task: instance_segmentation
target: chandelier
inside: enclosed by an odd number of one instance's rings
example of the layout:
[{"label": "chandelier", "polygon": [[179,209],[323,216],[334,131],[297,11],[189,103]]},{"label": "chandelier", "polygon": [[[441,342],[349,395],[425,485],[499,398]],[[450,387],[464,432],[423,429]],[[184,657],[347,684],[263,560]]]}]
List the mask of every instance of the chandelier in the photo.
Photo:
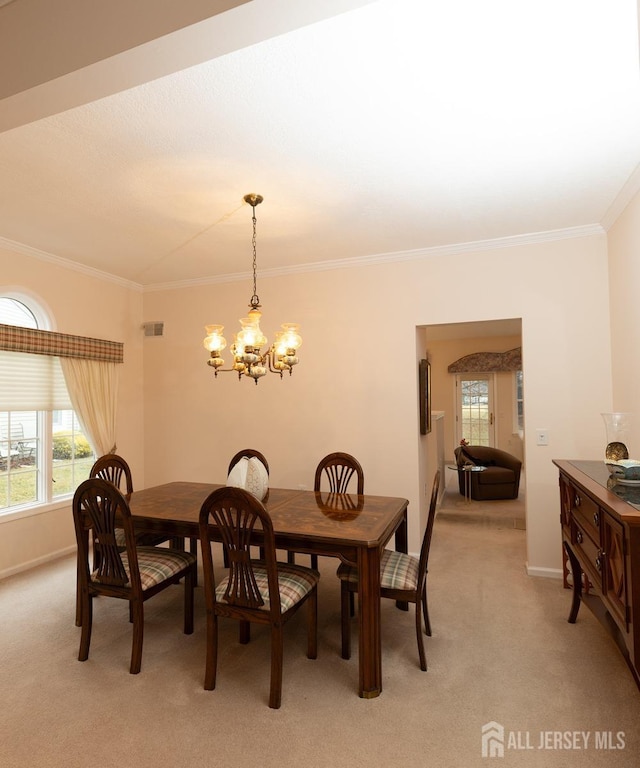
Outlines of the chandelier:
[{"label": "chandelier", "polygon": [[248,316],[239,320],[241,328],[234,338],[230,351],[233,356],[233,362],[230,368],[224,368],[225,360],[220,356],[227,344],[223,335],[224,325],[205,325],[207,335],[202,344],[210,353],[210,358],[207,362],[214,370],[215,378],[219,372],[236,372],[240,380],[244,375],[254,379],[255,383],[268,372],[277,373],[282,377],[285,371],[292,373],[293,366],[300,362],[296,352],[302,343],[298,325],[293,323],[285,323],[281,325],[282,330],[276,333],[274,343],[267,348],[267,340],[260,328],[261,306],[256,287],[256,206],[263,202],[263,196],[256,194],[248,194],[242,199],[252,207],[253,235],[252,239],[253,259],[253,294],[250,299]]}]

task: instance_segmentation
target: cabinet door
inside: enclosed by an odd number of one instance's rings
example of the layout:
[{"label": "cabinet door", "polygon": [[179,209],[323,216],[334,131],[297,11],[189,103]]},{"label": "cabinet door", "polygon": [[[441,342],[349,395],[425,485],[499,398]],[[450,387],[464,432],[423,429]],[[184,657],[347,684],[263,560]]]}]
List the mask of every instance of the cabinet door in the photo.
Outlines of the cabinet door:
[{"label": "cabinet door", "polygon": [[619,522],[605,513],[602,519],[602,539],[605,563],[604,574],[604,592],[612,615],[623,630],[628,632],[629,626],[628,594],[626,572],[626,546],[624,532],[624,528]]}]

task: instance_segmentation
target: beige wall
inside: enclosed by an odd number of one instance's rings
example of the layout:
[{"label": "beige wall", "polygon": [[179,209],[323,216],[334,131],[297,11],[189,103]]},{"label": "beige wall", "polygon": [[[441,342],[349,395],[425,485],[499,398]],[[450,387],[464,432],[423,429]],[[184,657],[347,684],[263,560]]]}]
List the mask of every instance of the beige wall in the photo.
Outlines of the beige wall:
[{"label": "beige wall", "polygon": [[[109,338],[126,342],[117,437],[120,451],[131,461],[137,487],[178,479],[223,481],[230,456],[241,447],[253,446],[268,455],[273,486],[311,487],[316,462],[328,451],[343,450],[355,454],[364,465],[367,492],[407,497],[410,502],[410,549],[418,549],[428,485],[425,466],[432,463],[431,442],[418,434],[417,361],[422,355],[419,328],[435,324],[521,317],[526,388],[528,543],[528,564],[531,574],[557,573],[560,566],[557,478],[551,458],[599,458],[603,444],[599,412],[612,408],[606,237],[592,236],[460,255],[295,275],[259,280],[264,330],[271,336],[278,323],[289,320],[302,323],[301,364],[290,379],[280,381],[269,376],[257,386],[227,373],[214,380],[201,344],[206,322],[224,322],[230,334],[245,311],[251,289],[249,281],[144,293],[27,256],[0,251],[2,287],[27,287],[50,307],[61,331]],[[61,510],[2,524],[0,574],[74,547],[69,505]],[[165,336],[143,340],[139,325],[144,319],[165,321]],[[535,427],[549,430],[549,447],[534,446]]]},{"label": "beige wall", "polygon": [[[55,322],[56,331],[124,342],[124,364],[119,367],[118,448],[130,461],[137,485],[141,487],[144,482],[142,389],[143,381],[140,328],[143,294],[128,287],[64,268],[37,258],[0,248],[0,293],[7,290],[24,290],[48,309]],[[70,502],[57,504],[37,515],[8,520],[0,514],[0,577],[47,560],[74,548],[75,544]]]},{"label": "beige wall", "polygon": [[[638,193],[625,209],[609,232],[609,271],[610,275],[613,399],[612,410],[627,411],[633,414],[633,429],[628,441],[628,447],[631,457],[640,459],[640,411],[637,406],[640,389],[640,324],[640,193]],[[603,446],[606,437],[603,423],[601,431]]]},{"label": "beige wall", "polygon": [[[600,411],[610,409],[611,395],[606,239],[603,235],[443,257],[258,280],[263,309],[263,330],[272,335],[277,323],[288,320],[302,323],[301,364],[290,380],[237,381],[231,373],[214,381],[201,344],[206,322],[223,322],[231,336],[251,293],[249,283],[202,286],[145,294],[145,320],[165,320],[166,336],[145,341],[145,446],[146,478],[149,483],[181,478],[224,480],[228,459],[239,448],[251,446],[263,451],[269,459],[273,486],[311,486],[315,463],[328,451],[343,450],[355,454],[364,466],[367,492],[403,496],[410,500],[410,548],[417,549],[425,501],[424,460],[418,426],[417,389],[417,359],[421,356],[415,328],[432,324],[521,317],[525,360],[527,441],[528,561],[531,573],[555,573],[560,567],[557,477],[551,458],[598,457],[601,446]],[[535,428],[545,428],[551,437],[549,447],[534,446]],[[594,365],[594,350],[599,350],[601,365]]]}]

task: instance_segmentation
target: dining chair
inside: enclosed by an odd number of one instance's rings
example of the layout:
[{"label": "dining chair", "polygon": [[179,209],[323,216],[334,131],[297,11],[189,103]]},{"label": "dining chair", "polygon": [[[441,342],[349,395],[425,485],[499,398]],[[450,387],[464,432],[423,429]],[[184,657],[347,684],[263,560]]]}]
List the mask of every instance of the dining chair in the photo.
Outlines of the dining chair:
[{"label": "dining chair", "polygon": [[[427,664],[422,635],[422,615],[424,614],[425,633],[429,636],[432,634],[427,601],[427,583],[428,561],[436,510],[440,481],[440,469],[434,477],[426,527],[423,538],[419,558],[403,553],[384,549],[382,553],[380,571],[381,597],[403,602],[415,603],[415,620],[417,640],[421,671],[427,671]],[[351,654],[349,596],[358,590],[358,567],[342,564],[338,567],[337,574],[341,581],[342,658],[349,659]]]},{"label": "dining chair", "polygon": [[[111,483],[129,498],[133,491],[133,483],[131,469],[124,458],[116,454],[104,454],[96,460],[89,471],[89,478],[99,478]],[[148,546],[158,546],[166,541],[170,541],[170,546],[176,549],[186,549],[181,538],[171,538],[162,534],[137,533],[136,538],[137,545]],[[80,584],[78,576],[76,607],[76,626],[81,626],[81,615]],[[116,543],[122,550],[126,548],[124,529],[118,527],[115,531]],[[100,560],[100,548],[93,541],[93,569],[99,568]],[[197,539],[191,539],[189,550],[197,559]],[[197,569],[196,571],[196,587],[197,585]]]},{"label": "dining chair", "polygon": [[233,456],[229,464],[228,473],[229,475],[237,463],[243,458],[257,458],[264,466],[268,476],[269,472],[269,466],[266,458],[262,453],[254,449],[242,449]]},{"label": "dining chair", "polygon": [[[128,600],[130,618],[133,623],[133,632],[130,674],[140,673],[144,627],[144,601],[184,578],[184,634],[192,634],[194,621],[194,591],[197,562],[194,555],[183,550],[161,547],[138,545],[128,501],[112,482],[99,478],[90,478],[79,485],[73,498],[73,516],[78,549],[81,609],[81,638],[78,659],[83,662],[88,658],[92,631],[93,598],[99,595]],[[100,554],[97,566],[90,564],[89,531],[98,546]],[[125,549],[121,549],[116,540],[116,523],[124,531]]]},{"label": "dining chair", "polygon": [[129,466],[124,458],[114,453],[109,453],[98,458],[94,463],[89,473],[90,477],[100,478],[110,482],[122,491],[123,481],[124,483],[124,492],[129,496],[133,491],[133,487],[132,474]]},{"label": "dining chair", "polygon": [[[99,457],[93,465],[88,476],[103,479],[115,485],[119,490],[123,490],[123,481],[127,499],[133,492],[132,474],[128,464],[124,458],[116,454],[111,453]],[[174,549],[184,549],[183,539],[177,538],[171,538],[162,534],[154,534],[144,533],[135,535],[139,545],[155,546],[169,540]],[[191,538],[189,548],[191,553],[197,556],[197,539]],[[119,542],[124,546],[124,533],[118,528],[116,534]]]},{"label": "dining chair", "polygon": [[[99,478],[111,483],[129,498],[133,491],[133,485],[131,469],[123,457],[113,453],[101,456],[94,463],[89,472],[89,478]],[[154,546],[168,540],[167,536],[159,534],[137,534],[137,543],[143,545]],[[116,541],[121,547],[125,548],[125,538],[123,529],[116,528]],[[94,550],[94,556],[99,558],[99,551]]]},{"label": "dining chair", "polygon": [[[269,466],[267,459],[262,453],[255,449],[247,448],[239,451],[233,456],[229,463],[227,476],[229,485],[235,485],[229,482],[234,469],[239,462],[244,459],[256,459],[263,465],[266,472],[266,479],[257,480],[255,489],[245,485],[245,489],[251,491],[262,501],[268,500],[268,488]],[[225,550],[223,553],[224,561],[224,566],[228,568],[227,554]],[[291,554],[289,558],[291,561]]]},{"label": "dining chair", "polygon": [[[241,488],[223,487],[212,492],[202,505],[199,520],[207,622],[207,644],[204,689],[213,690],[216,684],[218,640],[218,616],[239,620],[239,641],[244,644],[250,641],[250,623],[263,624],[271,628],[271,674],[269,707],[277,709],[281,704],[283,661],[283,625],[307,601],[307,657],[314,660],[317,656],[317,586],[320,574],[308,568],[277,562],[274,531],[270,515],[262,503],[253,495]],[[230,564],[228,574],[216,584],[211,543],[211,525],[216,527]],[[250,548],[257,540],[264,552],[264,558],[258,561],[251,559]]]},{"label": "dining chair", "polygon": [[[133,490],[132,474],[129,466],[125,459],[116,454],[106,454],[96,459],[89,472],[89,478],[100,478],[111,483],[129,498]],[[81,560],[78,556],[78,569],[76,593],[76,626],[81,626],[81,599],[80,574]],[[93,570],[98,569],[100,562],[100,549],[95,540],[92,540]],[[123,550],[126,546],[125,537],[123,528],[115,528],[116,544]],[[157,542],[143,542],[147,544],[154,544]],[[159,540],[164,541],[165,537]]]},{"label": "dining chair", "polygon": [[[328,482],[329,492],[337,494],[346,494],[353,477],[357,480],[356,492],[361,495],[364,493],[364,473],[362,467],[356,458],[345,452],[335,452],[325,456],[317,465],[314,481],[314,491],[319,492],[322,488],[324,479]],[[312,553],[311,558],[311,567],[318,570],[318,556]],[[353,599],[352,601],[352,614],[353,612]]]}]

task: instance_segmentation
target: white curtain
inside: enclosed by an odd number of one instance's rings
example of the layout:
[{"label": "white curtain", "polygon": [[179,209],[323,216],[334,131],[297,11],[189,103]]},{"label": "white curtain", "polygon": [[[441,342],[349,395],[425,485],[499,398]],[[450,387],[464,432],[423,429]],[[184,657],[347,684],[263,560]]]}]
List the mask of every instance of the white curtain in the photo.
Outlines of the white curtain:
[{"label": "white curtain", "polygon": [[97,456],[116,452],[116,416],[118,381],[119,370],[116,363],[67,357],[60,357],[60,361],[71,403],[85,435]]}]

